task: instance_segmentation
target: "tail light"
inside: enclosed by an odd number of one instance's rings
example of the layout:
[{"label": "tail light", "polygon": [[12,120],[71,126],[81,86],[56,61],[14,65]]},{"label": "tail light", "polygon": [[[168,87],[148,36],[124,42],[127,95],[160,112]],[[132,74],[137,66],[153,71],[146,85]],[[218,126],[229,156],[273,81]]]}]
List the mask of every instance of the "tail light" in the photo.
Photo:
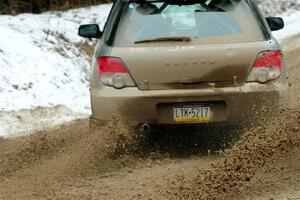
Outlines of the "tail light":
[{"label": "tail light", "polygon": [[283,58],[282,54],[280,50],[277,50],[273,51],[269,51],[261,52],[257,57],[255,62],[252,67],[251,72],[248,78],[248,82],[254,82],[265,83],[271,80],[274,80],[280,77],[282,70]]},{"label": "tail light", "polygon": [[123,62],[120,58],[114,57],[99,57],[98,60],[98,73],[100,81],[104,84],[108,86],[112,86],[118,89],[125,87],[135,86],[135,84],[130,75],[128,72],[128,70]]}]

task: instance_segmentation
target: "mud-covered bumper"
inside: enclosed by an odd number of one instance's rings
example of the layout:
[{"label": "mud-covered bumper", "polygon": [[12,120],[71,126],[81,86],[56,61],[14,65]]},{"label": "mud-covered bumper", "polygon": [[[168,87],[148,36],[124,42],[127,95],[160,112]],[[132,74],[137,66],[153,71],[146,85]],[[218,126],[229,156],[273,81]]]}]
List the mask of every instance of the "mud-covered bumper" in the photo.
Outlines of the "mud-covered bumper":
[{"label": "mud-covered bumper", "polygon": [[[119,114],[129,120],[139,123],[149,123],[176,124],[173,117],[173,109],[176,104],[193,103],[207,103],[210,105],[213,115],[210,123],[223,122],[235,123],[244,121],[254,119],[262,113],[265,108],[272,108],[272,111],[277,111],[288,104],[288,91],[286,85],[273,82],[267,84],[247,83],[240,87],[216,88],[181,90],[160,90],[142,91],[137,88],[126,88],[119,90],[113,88],[107,87],[99,89],[97,88],[91,88],[92,118],[103,120],[110,120],[113,114]],[[271,109],[267,109],[269,113]]]}]

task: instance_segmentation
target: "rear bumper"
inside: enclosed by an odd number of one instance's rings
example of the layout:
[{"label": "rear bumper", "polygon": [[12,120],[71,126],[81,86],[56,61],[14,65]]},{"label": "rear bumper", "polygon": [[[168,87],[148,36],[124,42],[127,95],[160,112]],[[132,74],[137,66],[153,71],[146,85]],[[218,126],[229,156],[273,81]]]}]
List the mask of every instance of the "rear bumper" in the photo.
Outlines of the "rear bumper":
[{"label": "rear bumper", "polygon": [[113,114],[119,114],[129,120],[140,123],[178,124],[173,120],[173,108],[175,104],[184,103],[211,103],[213,115],[212,123],[221,122],[237,123],[254,119],[262,110],[266,106],[271,106],[273,111],[277,111],[288,103],[288,91],[286,85],[275,82],[271,82],[267,84],[247,83],[240,87],[216,88],[181,90],[160,90],[142,91],[136,88],[126,88],[119,90],[110,87],[98,88],[91,88],[92,117],[101,120],[110,120]]}]

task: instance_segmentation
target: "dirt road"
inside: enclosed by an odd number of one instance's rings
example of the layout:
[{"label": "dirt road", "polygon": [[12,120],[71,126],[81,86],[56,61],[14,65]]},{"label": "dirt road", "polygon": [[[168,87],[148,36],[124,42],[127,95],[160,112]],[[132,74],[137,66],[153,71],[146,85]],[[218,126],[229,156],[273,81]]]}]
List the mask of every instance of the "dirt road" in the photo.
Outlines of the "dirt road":
[{"label": "dirt road", "polygon": [[138,136],[128,129],[122,120],[117,117],[97,131],[88,130],[88,120],[79,120],[50,130],[42,131],[33,135],[15,139],[0,139],[0,199],[131,199],[269,199],[300,199],[300,109],[299,105],[300,97],[300,67],[300,35],[284,41],[284,48],[289,69],[290,93],[290,103],[293,108],[283,112],[281,117],[261,127],[257,127],[247,131],[238,142],[231,146],[237,138],[234,130],[221,128],[198,130],[171,130],[166,132],[143,136]]}]

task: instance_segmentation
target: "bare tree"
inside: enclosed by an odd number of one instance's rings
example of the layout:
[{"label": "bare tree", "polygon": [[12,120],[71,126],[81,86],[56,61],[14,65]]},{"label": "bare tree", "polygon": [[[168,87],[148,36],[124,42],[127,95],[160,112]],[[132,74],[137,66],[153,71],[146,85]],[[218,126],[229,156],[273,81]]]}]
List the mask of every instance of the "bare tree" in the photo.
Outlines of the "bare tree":
[{"label": "bare tree", "polygon": [[106,3],[111,1],[113,0],[1,0],[0,7],[0,14],[10,14],[15,15],[19,13],[25,12],[38,13],[45,11],[52,10],[65,10],[67,9],[79,7],[93,5],[101,3]]}]

